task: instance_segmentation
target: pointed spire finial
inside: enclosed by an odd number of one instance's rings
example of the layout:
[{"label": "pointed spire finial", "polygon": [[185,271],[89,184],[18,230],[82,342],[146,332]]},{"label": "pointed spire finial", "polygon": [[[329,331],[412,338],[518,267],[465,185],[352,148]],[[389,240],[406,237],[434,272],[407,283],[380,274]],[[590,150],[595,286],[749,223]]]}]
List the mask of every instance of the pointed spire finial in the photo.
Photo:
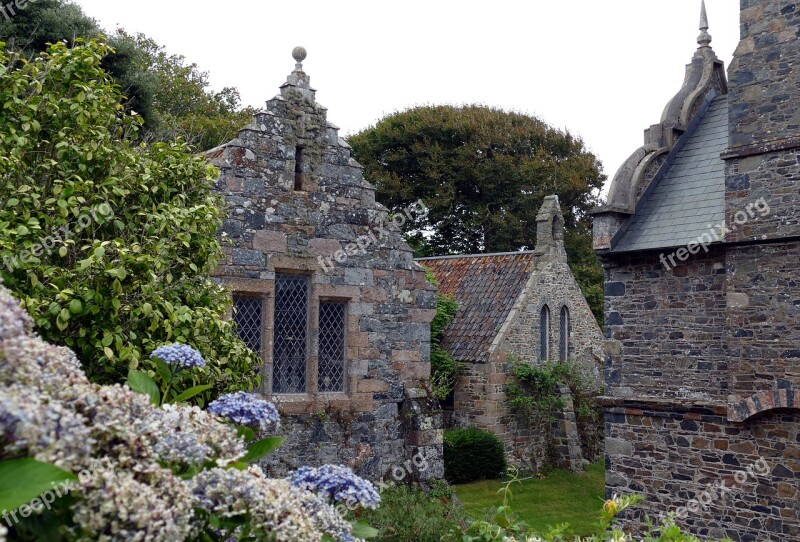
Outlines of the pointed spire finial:
[{"label": "pointed spire finial", "polygon": [[708,32],[709,26],[706,8],[704,0],[701,0],[701,7],[700,28],[699,26],[701,32],[697,39],[698,43],[701,47],[709,47],[712,40],[711,36]]}]

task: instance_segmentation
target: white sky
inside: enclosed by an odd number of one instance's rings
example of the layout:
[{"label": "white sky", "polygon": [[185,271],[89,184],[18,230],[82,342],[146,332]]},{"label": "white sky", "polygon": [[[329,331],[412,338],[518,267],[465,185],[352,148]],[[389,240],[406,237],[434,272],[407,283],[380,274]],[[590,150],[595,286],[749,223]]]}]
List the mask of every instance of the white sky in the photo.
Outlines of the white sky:
[{"label": "white sky", "polygon": [[[682,85],[684,70],[697,46],[700,0],[408,0],[398,1],[248,0],[77,0],[87,13],[109,30],[120,26],[131,32],[141,32],[209,72],[214,87],[237,86],[245,104],[259,107],[276,93],[295,64],[290,51],[298,44],[309,50],[304,66],[318,92],[317,101],[328,108],[328,117],[346,136],[367,127],[389,113],[419,104],[455,104],[478,103],[534,114],[546,122],[580,136],[602,162],[609,181],[623,161],[642,143],[642,129],[658,122],[664,106]],[[706,0],[714,49],[727,68],[739,39],[739,0]]]}]

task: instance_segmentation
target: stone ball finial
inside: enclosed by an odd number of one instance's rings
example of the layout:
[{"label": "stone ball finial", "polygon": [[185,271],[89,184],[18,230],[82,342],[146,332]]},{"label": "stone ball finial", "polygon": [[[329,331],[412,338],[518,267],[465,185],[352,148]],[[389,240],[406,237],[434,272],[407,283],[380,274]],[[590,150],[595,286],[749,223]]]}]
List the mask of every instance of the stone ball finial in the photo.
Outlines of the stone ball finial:
[{"label": "stone ball finial", "polygon": [[293,48],[292,55],[297,63],[301,63],[305,60],[307,56],[307,52],[305,48],[301,46]]}]

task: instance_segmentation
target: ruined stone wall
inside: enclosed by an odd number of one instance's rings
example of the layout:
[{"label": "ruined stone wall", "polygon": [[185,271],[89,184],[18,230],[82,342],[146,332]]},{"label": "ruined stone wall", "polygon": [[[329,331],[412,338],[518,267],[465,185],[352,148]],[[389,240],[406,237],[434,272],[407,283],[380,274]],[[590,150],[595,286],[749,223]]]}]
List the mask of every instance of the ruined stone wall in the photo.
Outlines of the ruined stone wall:
[{"label": "ruined stone wall", "polygon": [[[412,251],[388,218],[386,209],[375,201],[375,189],[363,179],[361,166],[350,157],[350,148],[326,119],[326,110],[316,102],[307,77],[298,66],[277,95],[234,140],[206,154],[221,171],[216,187],[228,206],[224,229],[225,258],[214,274],[234,292],[259,297],[263,302],[263,392],[280,407],[288,441],[263,464],[275,476],[302,465],[333,463],[353,466],[358,473],[373,480],[391,476],[392,470],[421,453],[426,459],[426,471],[409,473],[419,478],[435,478],[443,475],[441,417],[437,403],[428,401],[421,384],[430,376],[430,322],[435,314],[436,292],[412,257]],[[272,394],[275,273],[301,273],[309,277],[307,364],[307,379],[305,393]],[[343,393],[321,393],[317,379],[319,312],[320,301],[346,302],[346,385]]]}]

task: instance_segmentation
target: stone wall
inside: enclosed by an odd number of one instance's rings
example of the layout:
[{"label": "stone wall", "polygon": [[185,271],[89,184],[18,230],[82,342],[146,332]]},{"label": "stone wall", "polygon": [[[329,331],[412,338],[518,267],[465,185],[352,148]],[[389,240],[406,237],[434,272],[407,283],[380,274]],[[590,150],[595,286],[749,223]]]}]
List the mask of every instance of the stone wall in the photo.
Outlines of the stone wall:
[{"label": "stone wall", "polygon": [[730,144],[732,149],[740,152],[767,146],[775,148],[799,145],[800,110],[797,106],[798,91],[797,83],[800,78],[800,7],[795,0],[741,0],[741,40],[729,68],[729,84],[731,101]]},{"label": "stone wall", "polygon": [[[421,478],[436,478],[443,475],[441,417],[437,403],[428,401],[422,385],[430,376],[430,322],[435,314],[436,294],[382,205],[375,202],[375,189],[363,179],[361,166],[351,158],[349,145],[338,136],[337,128],[327,121],[325,108],[317,104],[308,78],[299,63],[279,92],[234,140],[206,154],[221,171],[215,189],[224,197],[228,211],[224,226],[225,258],[215,273],[233,292],[260,298],[263,302],[263,393],[276,402],[284,418],[284,430],[289,440],[263,464],[273,476],[304,464],[338,463],[353,466],[359,474],[374,479],[390,476],[395,467],[420,454],[427,459],[426,470],[409,474]],[[306,385],[304,393],[272,394],[275,273],[303,274],[309,277]],[[343,393],[321,393],[317,380],[319,312],[320,301],[346,302],[346,385]]]},{"label": "stone wall", "polygon": [[515,309],[508,327],[499,344],[499,350],[512,353],[528,363],[542,363],[540,356],[540,326],[541,310],[544,305],[549,306],[551,317],[549,349],[552,359],[559,359],[559,321],[561,308],[566,306],[570,315],[569,351],[568,358],[580,364],[586,372],[587,377],[601,383],[597,362],[602,358],[602,332],[566,261],[545,261],[537,264],[534,272],[523,293],[524,298]]},{"label": "stone wall", "polygon": [[800,497],[798,493],[797,474],[800,470],[800,416],[774,411],[748,424],[731,423],[727,418],[725,406],[700,406],[695,403],[659,403],[620,399],[608,407],[606,417],[606,497],[634,492],[645,495],[646,501],[640,509],[627,515],[629,527],[635,527],[645,514],[656,519],[669,512],[678,513],[678,523],[704,539],[717,540],[727,537],[736,541],[759,542],[786,542],[800,539]]},{"label": "stone wall", "polygon": [[729,151],[723,155],[728,161],[728,181],[726,185],[726,210],[729,217],[763,197],[768,204],[771,212],[766,217],[729,235],[730,240],[777,238],[800,235],[800,194],[789,187],[800,179],[800,48],[800,7],[795,0],[741,0],[741,40],[730,66],[730,98]]},{"label": "stone wall", "polygon": [[614,257],[613,263],[607,262],[605,293],[606,335],[611,340],[607,345],[605,377],[608,395],[618,397],[642,396],[688,398],[724,401],[727,395],[729,365],[726,355],[723,334],[726,314],[725,279],[725,261],[723,251],[712,249],[708,254],[698,253],[684,264],[667,271],[656,254]]},{"label": "stone wall", "polygon": [[[796,107],[800,99],[800,5],[790,0],[742,0],[742,39],[729,70],[729,148],[721,157],[726,160],[725,199],[726,232],[723,243],[671,270],[664,270],[656,252],[632,255],[605,254],[606,278],[606,438],[607,494],[639,492],[647,498],[643,512],[628,515],[629,526],[645,513],[653,515],[679,511],[678,523],[704,538],[729,537],[736,541],[784,541],[800,539],[800,501],[796,479],[800,478],[800,371],[800,239],[800,110]],[[599,240],[608,238],[601,227]]]}]

